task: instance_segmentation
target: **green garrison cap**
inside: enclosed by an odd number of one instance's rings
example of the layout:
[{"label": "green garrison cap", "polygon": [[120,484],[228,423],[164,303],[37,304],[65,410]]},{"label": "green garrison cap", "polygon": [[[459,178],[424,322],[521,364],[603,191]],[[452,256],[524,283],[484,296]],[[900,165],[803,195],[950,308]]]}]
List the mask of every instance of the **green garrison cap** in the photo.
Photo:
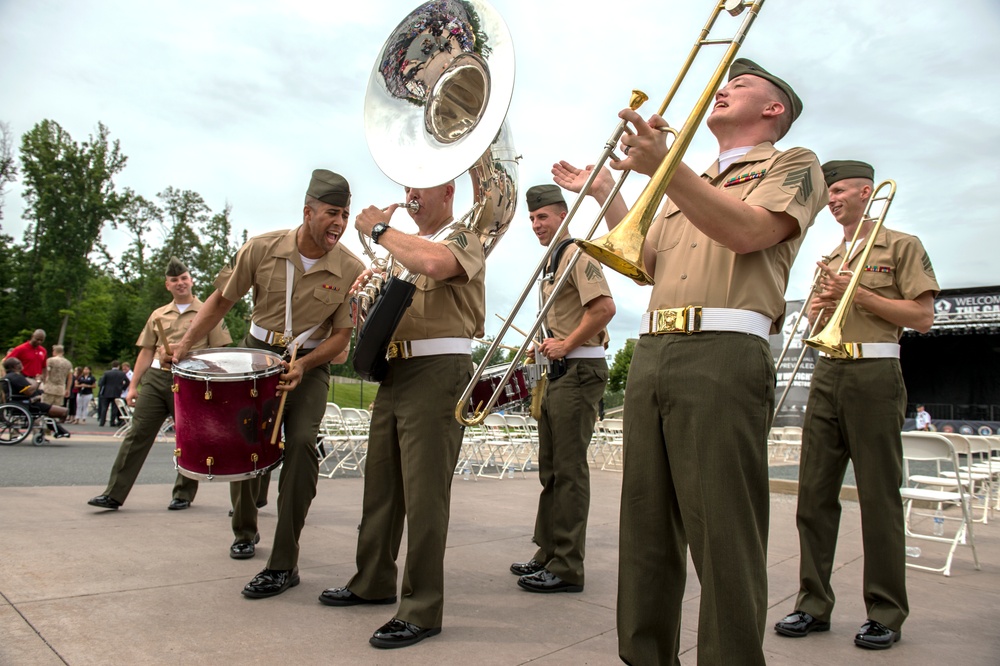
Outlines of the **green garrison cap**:
[{"label": "green garrison cap", "polygon": [[729,72],[729,81],[739,76],[748,74],[762,78],[772,83],[788,96],[792,106],[791,113],[791,117],[793,122],[798,118],[802,111],[803,105],[801,100],[788,83],[767,71],[749,59],[743,58],[738,58],[731,66]]},{"label": "green garrison cap", "polygon": [[556,185],[548,184],[546,185],[537,185],[532,187],[527,190],[526,197],[529,212],[533,212],[538,209],[552,204],[561,203],[565,204],[561,189]]},{"label": "green garrison cap", "polygon": [[340,175],[326,169],[315,169],[312,174],[307,194],[312,197],[333,206],[346,207],[350,205],[350,189],[347,180]]},{"label": "green garrison cap", "polygon": [[825,163],[821,166],[827,186],[829,186],[838,181],[851,178],[863,178],[874,181],[874,169],[871,165],[861,161],[853,160],[833,160]]},{"label": "green garrison cap", "polygon": [[175,256],[171,256],[166,267],[165,272],[165,277],[178,277],[188,272],[188,268]]}]

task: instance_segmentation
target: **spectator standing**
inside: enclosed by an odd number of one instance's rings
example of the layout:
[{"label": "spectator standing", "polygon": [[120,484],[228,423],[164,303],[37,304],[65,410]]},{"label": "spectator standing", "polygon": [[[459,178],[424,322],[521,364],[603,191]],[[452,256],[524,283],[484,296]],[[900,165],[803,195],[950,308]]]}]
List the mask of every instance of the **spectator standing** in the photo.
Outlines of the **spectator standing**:
[{"label": "spectator standing", "polygon": [[929,412],[926,411],[924,405],[920,404],[916,408],[916,413],[915,417],[917,430],[926,431],[930,430],[930,426],[932,418]]},{"label": "spectator standing", "polygon": [[68,415],[66,422],[72,424],[76,424],[76,411],[78,400],[79,389],[76,383],[82,372],[82,368],[75,366],[69,379],[70,391],[68,397]]},{"label": "spectator standing", "polygon": [[75,385],[78,391],[77,395],[76,416],[74,423],[85,424],[88,410],[93,395],[93,391],[96,381],[92,374],[90,366],[84,366],[80,374],[75,380]]},{"label": "spectator standing", "polygon": [[65,406],[66,398],[71,394],[73,366],[64,356],[64,346],[55,344],[52,349],[52,355],[47,361],[42,383],[43,387],[42,402],[56,406]]},{"label": "spectator standing", "polygon": [[14,348],[9,352],[6,358],[16,358],[20,360],[23,366],[22,375],[27,378],[39,380],[46,369],[47,352],[43,346],[46,336],[45,330],[38,329],[33,332],[29,340]]},{"label": "spectator standing", "polygon": [[127,388],[128,380],[125,374],[120,368],[119,360],[114,360],[111,365],[111,369],[103,374],[98,383],[98,412],[99,426],[104,427],[107,419],[109,408],[111,412],[110,419],[111,427],[119,427],[119,411],[114,402],[115,398],[120,398],[122,394]]}]

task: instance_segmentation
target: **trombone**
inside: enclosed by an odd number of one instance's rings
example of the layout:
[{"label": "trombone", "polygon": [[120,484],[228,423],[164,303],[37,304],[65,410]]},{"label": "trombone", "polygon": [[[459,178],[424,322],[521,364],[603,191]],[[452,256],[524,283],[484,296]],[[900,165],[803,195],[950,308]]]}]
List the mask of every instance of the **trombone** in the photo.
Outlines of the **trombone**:
[{"label": "trombone", "polygon": [[[837,273],[845,274],[856,250],[861,234],[867,223],[874,222],[867,235],[866,243],[859,260],[859,270],[855,270],[845,291],[826,326],[818,332],[825,309],[819,312],[800,351],[787,383],[775,405],[773,414],[777,416],[792,386],[808,347],[816,348],[835,358],[852,358],[854,354],[852,343],[842,343],[842,333],[847,313],[853,303],[863,270],[896,192],[896,183],[892,179],[881,182],[871,195]],[[817,268],[810,290],[795,318],[794,325],[776,362],[776,369],[780,369],[793,338],[797,335],[800,321],[821,286],[822,270]],[[873,217],[874,206],[879,206],[877,214]],[[830,256],[823,256],[828,261]],[[887,188],[887,193],[881,193]]]},{"label": "trombone", "polygon": [[[646,234],[669,183],[744,39],[765,0],[717,0],[712,12],[657,113],[663,115],[690,69],[702,45],[728,44],[727,51],[680,132],[670,127],[665,130],[675,137],[664,160],[629,213],[609,234],[590,242],[630,172],[624,171],[604,203],[585,237],[576,241],[578,248],[571,256],[567,269],[554,286],[550,296],[542,306],[534,323],[527,332],[525,341],[513,358],[497,389],[485,404],[473,405],[471,417],[466,414],[473,391],[520,309],[558,244],[550,243],[486,354],[456,405],[455,418],[465,426],[481,424],[496,403],[543,321],[557,293],[563,288],[582,252],[586,251],[602,263],[642,284],[652,284],[653,280],[642,267],[642,247]],[[626,121],[622,120],[616,126],[567,215],[552,238],[557,240],[565,233],[604,165],[611,156],[621,137],[628,129]],[[744,18],[736,34],[728,39],[709,39],[710,32],[721,12],[725,11],[735,18],[749,8],[749,13]],[[649,97],[642,91],[633,91],[628,105],[636,111]]]}]

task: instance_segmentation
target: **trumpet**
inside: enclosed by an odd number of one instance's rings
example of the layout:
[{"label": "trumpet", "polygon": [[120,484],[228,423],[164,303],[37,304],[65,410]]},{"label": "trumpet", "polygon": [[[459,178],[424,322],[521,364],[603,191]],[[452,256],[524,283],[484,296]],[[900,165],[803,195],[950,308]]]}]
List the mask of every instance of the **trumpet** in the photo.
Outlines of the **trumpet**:
[{"label": "trumpet", "polygon": [[[652,219],[668,185],[724,77],[765,0],[717,0],[710,17],[700,34],[658,112],[662,117],[688,72],[703,44],[728,44],[726,53],[681,130],[667,129],[674,137],[667,156],[625,219],[609,235],[590,241],[630,172],[623,172],[592,224],[586,236],[576,241],[578,248],[571,256],[566,270],[554,286],[550,296],[542,306],[534,323],[527,332],[525,342],[516,354],[493,396],[483,404],[472,406],[472,416],[465,415],[470,398],[485,370],[487,361],[480,364],[456,405],[455,414],[457,420],[466,426],[480,424],[499,399],[502,388],[510,379],[554,301],[554,296],[563,288],[582,252],[586,252],[614,270],[645,284],[652,284],[653,280],[642,267],[642,247]],[[612,157],[622,135],[628,130],[627,123],[623,120],[617,124],[572,206],[553,238],[558,239],[565,233],[592,187],[604,164]],[[486,354],[488,360],[496,352],[507,331],[558,244],[551,242]],[[714,24],[723,10],[735,18],[748,9],[748,13],[733,38],[717,40],[708,38]],[[633,90],[628,106],[635,111],[649,98],[643,91]]]}]

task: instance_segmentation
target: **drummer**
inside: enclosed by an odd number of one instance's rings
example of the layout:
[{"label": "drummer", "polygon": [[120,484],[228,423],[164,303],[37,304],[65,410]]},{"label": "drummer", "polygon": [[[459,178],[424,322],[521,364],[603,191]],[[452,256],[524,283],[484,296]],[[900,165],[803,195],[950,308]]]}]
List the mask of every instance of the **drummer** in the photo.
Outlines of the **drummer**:
[{"label": "drummer", "polygon": [[609,339],[607,328],[616,311],[609,287],[598,262],[584,254],[577,260],[563,288],[553,294],[555,285],[567,271],[576,248],[567,232],[555,237],[567,214],[567,205],[558,185],[538,185],[528,189],[526,197],[532,228],[540,243],[554,251],[540,286],[543,299],[554,299],[545,319],[545,339],[539,346],[540,356],[537,361],[548,360],[547,380],[538,421],[539,445],[539,479],[542,486],[534,529],[534,542],[538,547],[530,561],[511,564],[510,571],[519,577],[517,586],[526,591],[544,593],[582,591],[584,583],[584,554],[590,498],[589,469],[587,454],[608,377],[605,355]]},{"label": "drummer", "polygon": [[[192,278],[186,266],[177,257],[171,257],[166,268],[165,286],[172,296],[172,302],[155,310],[149,317],[136,343],[140,349],[125,400],[132,409],[132,424],[122,443],[112,468],[108,485],[104,493],[89,500],[88,504],[104,509],[116,510],[124,503],[165,420],[174,414],[174,400],[169,366],[162,365],[157,356],[165,344],[178,343],[203,306],[202,302],[194,296]],[[168,510],[186,510],[193,500],[199,483],[178,473]],[[204,334],[194,339],[191,349],[225,346],[233,342],[224,324],[220,320]],[[166,341],[160,336],[161,327],[166,336]]]},{"label": "drummer", "polygon": [[[246,585],[241,594],[251,598],[270,597],[298,584],[298,540],[317,486],[318,460],[315,454],[316,437],[325,411],[330,379],[329,364],[346,350],[352,329],[348,291],[364,268],[360,260],[339,243],[350,216],[350,190],[347,180],[330,170],[314,170],[305,197],[302,224],[295,229],[269,232],[249,239],[215,280],[215,290],[182,340],[174,348],[175,363],[193,349],[193,342],[223,319],[232,306],[252,289],[254,297],[250,331],[242,346],[290,354],[296,349],[294,361],[282,378],[281,390],[288,392],[283,415],[284,459],[278,486],[278,515],[272,551],[267,566]],[[232,528],[235,536],[229,555],[235,559],[253,558],[259,537],[256,526],[259,478],[230,484],[233,504]]]}]

